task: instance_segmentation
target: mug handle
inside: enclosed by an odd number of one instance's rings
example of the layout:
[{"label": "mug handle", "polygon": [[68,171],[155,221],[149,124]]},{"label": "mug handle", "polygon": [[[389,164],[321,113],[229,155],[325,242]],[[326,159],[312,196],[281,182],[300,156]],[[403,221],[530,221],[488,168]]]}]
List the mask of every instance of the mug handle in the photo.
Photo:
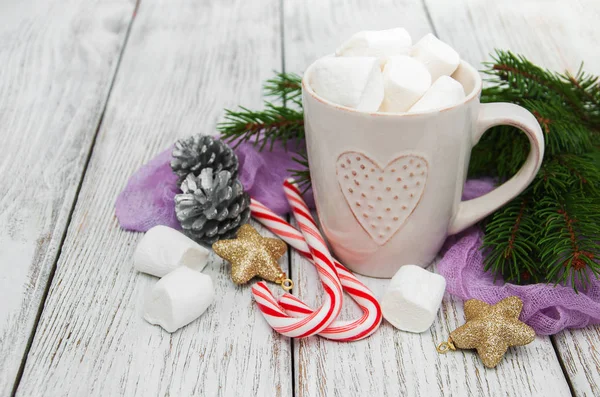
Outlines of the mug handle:
[{"label": "mug handle", "polygon": [[534,179],[542,163],[544,152],[544,138],[540,125],[534,116],[527,110],[520,106],[509,103],[490,103],[480,105],[479,114],[472,139],[473,146],[479,141],[481,137],[489,128],[499,125],[510,125],[522,130],[528,137],[531,147],[527,159],[519,171],[510,179],[487,194],[471,200],[461,202],[458,207],[457,213],[451,221],[448,230],[449,235],[455,234],[478,222],[520,194]]}]

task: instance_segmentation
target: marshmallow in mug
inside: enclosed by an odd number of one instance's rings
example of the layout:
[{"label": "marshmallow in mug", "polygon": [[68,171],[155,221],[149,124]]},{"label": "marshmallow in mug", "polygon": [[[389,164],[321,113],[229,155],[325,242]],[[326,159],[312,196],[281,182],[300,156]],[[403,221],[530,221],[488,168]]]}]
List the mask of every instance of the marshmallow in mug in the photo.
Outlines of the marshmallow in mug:
[{"label": "marshmallow in mug", "polygon": [[401,267],[391,280],[381,302],[382,313],[385,319],[395,327],[401,330],[418,333],[426,331],[434,321],[445,291],[446,281],[443,276],[430,272],[417,265],[406,265]]},{"label": "marshmallow in mug", "polygon": [[430,33],[426,35],[413,46],[412,53],[412,57],[424,64],[430,73],[433,83],[441,76],[451,76],[460,64],[460,56],[453,48],[440,40]]},{"label": "marshmallow in mug", "polygon": [[418,61],[408,56],[396,56],[388,58],[383,71],[384,92],[385,92],[382,104],[379,110],[383,112],[389,112],[400,113],[408,111],[425,93],[431,85],[431,77],[426,67]]},{"label": "marshmallow in mug", "polygon": [[317,94],[333,103],[365,111],[377,111],[383,99],[384,93],[383,80],[379,60],[374,57],[325,57],[315,62],[309,83]]},{"label": "marshmallow in mug", "polygon": [[161,277],[181,266],[186,266],[199,272],[203,270],[207,263],[209,251],[178,231],[166,226],[159,225],[148,230],[137,246],[133,256],[134,268],[141,272],[153,275],[157,277]]},{"label": "marshmallow in mug", "polygon": [[409,113],[447,108],[459,103],[465,98],[465,94],[463,86],[459,82],[448,76],[442,76],[437,79],[419,100],[409,109]]},{"label": "marshmallow in mug", "polygon": [[362,31],[355,34],[336,50],[336,56],[341,57],[355,57],[359,56],[376,57],[385,57],[397,55],[407,55],[410,51],[412,40],[408,32],[403,27],[379,31]]},{"label": "marshmallow in mug", "polygon": [[153,287],[146,298],[143,317],[148,322],[155,325],[159,325],[168,332],[174,332],[202,315],[214,300],[215,293],[211,277],[185,266],[181,266],[160,279]]}]

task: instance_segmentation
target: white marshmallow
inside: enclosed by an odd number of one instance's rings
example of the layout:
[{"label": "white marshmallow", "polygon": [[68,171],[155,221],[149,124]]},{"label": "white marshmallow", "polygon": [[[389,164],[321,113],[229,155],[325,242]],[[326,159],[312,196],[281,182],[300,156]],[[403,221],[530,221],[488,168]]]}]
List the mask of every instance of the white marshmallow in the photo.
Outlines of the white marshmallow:
[{"label": "white marshmallow", "polygon": [[397,56],[390,57],[384,68],[383,75],[385,95],[380,110],[383,112],[406,112],[414,104],[418,101],[431,85],[431,76],[423,64],[408,56]]},{"label": "white marshmallow", "polygon": [[159,225],[149,229],[138,244],[133,257],[134,267],[138,271],[161,277],[181,266],[186,266],[199,272],[203,270],[207,263],[209,251],[178,231],[168,227]]},{"label": "white marshmallow", "polygon": [[460,56],[453,48],[438,39],[432,34],[427,34],[415,44],[412,50],[412,56],[424,64],[427,68],[431,75],[432,81],[436,81],[440,76],[445,75],[450,76],[458,68],[460,61]]},{"label": "white marshmallow", "polygon": [[363,31],[357,33],[339,47],[336,51],[336,56],[361,56],[384,57],[398,55],[405,55],[409,54],[412,40],[408,32],[402,28],[393,29],[378,31]]},{"label": "white marshmallow", "polygon": [[152,324],[159,325],[170,333],[188,324],[203,314],[214,300],[215,293],[211,277],[182,265],[162,278],[155,284],[146,298],[144,310],[144,319]]},{"label": "white marshmallow", "polygon": [[377,111],[383,99],[384,94],[382,74],[379,61],[373,57],[340,58],[332,57],[325,57],[315,62],[310,78],[310,85],[317,94],[334,103],[364,111]]},{"label": "white marshmallow", "polygon": [[385,319],[395,327],[401,330],[418,333],[425,331],[430,327],[435,318],[443,297],[446,285],[445,278],[415,265],[406,265],[401,267],[391,280],[381,303],[382,312]]},{"label": "white marshmallow", "polygon": [[463,86],[459,82],[448,76],[441,76],[436,80],[419,101],[418,101],[409,109],[409,113],[423,111],[448,108],[461,102],[465,97]]}]

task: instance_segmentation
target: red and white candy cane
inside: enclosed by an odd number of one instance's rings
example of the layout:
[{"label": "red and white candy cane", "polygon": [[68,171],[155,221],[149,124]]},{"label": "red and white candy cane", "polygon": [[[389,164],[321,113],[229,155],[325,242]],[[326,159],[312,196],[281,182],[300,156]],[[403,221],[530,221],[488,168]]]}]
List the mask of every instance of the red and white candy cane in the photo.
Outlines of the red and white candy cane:
[{"label": "red and white candy cane", "polygon": [[[339,262],[334,260],[335,265],[343,288],[362,309],[363,315],[358,319],[351,321],[335,321],[318,335],[339,341],[353,341],[362,339],[374,333],[382,321],[382,315],[380,305],[370,290]],[[261,203],[253,199],[250,206],[254,218],[298,251],[302,255],[312,262],[312,256],[302,234],[292,226]],[[278,303],[289,313],[296,316],[305,316],[315,311],[294,296],[286,293]]]},{"label": "red and white candy cane", "polygon": [[[344,289],[363,310],[363,314],[359,319],[352,321],[335,321],[318,335],[331,339],[341,341],[353,341],[362,339],[370,335],[377,329],[381,322],[382,316],[380,305],[370,290],[339,262],[334,260],[341,283]],[[250,207],[254,218],[312,262],[310,251],[301,233],[283,219],[274,213],[261,203],[252,199]],[[309,315],[313,310],[293,295],[285,293],[278,303],[289,313],[293,315]]]},{"label": "red and white candy cane", "polygon": [[329,326],[338,316],[342,306],[342,286],[332,257],[306,205],[302,200],[300,192],[292,182],[286,181],[284,185],[284,191],[308,246],[326,294],[323,304],[317,309],[304,317],[293,317],[287,314],[275,299],[264,282],[258,282],[251,288],[254,298],[269,325],[278,332],[286,336],[299,338],[311,336],[319,333]]}]

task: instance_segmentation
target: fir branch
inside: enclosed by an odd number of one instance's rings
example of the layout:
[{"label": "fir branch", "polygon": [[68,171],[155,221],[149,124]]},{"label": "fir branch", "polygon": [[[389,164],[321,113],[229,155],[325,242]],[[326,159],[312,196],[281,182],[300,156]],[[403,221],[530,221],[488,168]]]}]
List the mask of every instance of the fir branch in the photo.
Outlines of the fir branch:
[{"label": "fir branch", "polygon": [[469,169],[469,174],[471,177],[494,176],[503,179],[509,178],[519,170],[525,161],[529,152],[529,142],[526,136],[517,128],[510,126],[498,126],[485,133],[481,140],[474,148],[471,157]]},{"label": "fir branch", "polygon": [[549,155],[553,155],[566,152],[576,154],[581,154],[590,151],[593,145],[590,131],[584,124],[567,109],[554,103],[538,100],[526,100],[522,101],[522,105],[534,114],[541,126],[545,134],[546,146],[546,150]]},{"label": "fir branch", "polygon": [[293,73],[277,73],[275,77],[266,81],[263,87],[263,89],[265,96],[281,100],[285,105],[288,100],[298,103],[301,96],[301,76]]},{"label": "fir branch", "polygon": [[[302,88],[302,76],[292,73],[277,73],[275,77],[266,81],[263,87],[265,95],[277,99],[281,100],[286,108],[291,104],[295,105],[301,112],[302,108],[301,98]],[[308,160],[305,152],[301,151],[292,158],[300,167],[288,170],[300,188],[303,194],[311,187],[310,173],[308,167]],[[298,142],[304,138],[303,128],[295,137]]]},{"label": "fir branch", "polygon": [[525,192],[518,199],[514,200],[493,215],[486,226],[486,236],[490,236],[484,240],[482,247],[487,253],[484,260],[485,269],[497,275],[502,275],[505,281],[511,282],[524,283],[538,282],[541,272],[535,257],[536,246],[534,237],[539,227],[530,205],[532,198],[529,192]]},{"label": "fir branch", "polygon": [[594,164],[594,152],[581,155],[563,154],[551,157],[544,162],[538,174],[532,184],[533,191],[539,195],[552,197],[557,200],[564,196],[578,192],[591,197],[599,195],[600,179],[600,169],[597,164]]},{"label": "fir branch", "polygon": [[576,289],[587,286],[590,280],[590,273],[597,277],[600,272],[600,265],[594,260],[600,253],[600,247],[598,243],[600,236],[600,207],[594,199],[587,198],[579,194],[574,194],[562,202],[558,202],[547,196],[540,201],[539,217],[543,220],[545,227],[543,235],[539,242],[541,264],[546,270],[546,280],[558,283],[568,283]]},{"label": "fir branch", "polygon": [[271,103],[267,102],[264,110],[258,111],[254,111],[241,106],[239,111],[225,110],[225,121],[218,124],[217,128],[221,134],[222,139],[229,143],[233,143],[235,149],[242,143],[251,142],[262,151],[268,144],[271,151],[275,142],[279,141],[285,146],[289,140],[298,141],[304,137],[304,129],[303,112],[283,106],[278,106]]},{"label": "fir branch", "polygon": [[598,77],[586,74],[582,70],[582,65],[575,76],[569,73],[561,74],[544,69],[534,64],[521,55],[516,55],[508,51],[496,51],[492,62],[483,63],[488,68],[482,72],[492,77],[488,80],[492,85],[484,90],[483,100],[492,102],[497,101],[512,102],[522,104],[523,100],[538,99],[554,105],[565,107],[583,121],[589,127],[597,131],[600,123],[600,87],[598,83]]},{"label": "fir branch", "polygon": [[548,195],[552,197],[559,197],[569,191],[569,189],[573,184],[572,176],[568,169],[556,159],[549,161],[545,161],[542,165],[538,174],[532,183],[531,187],[535,195],[543,197],[544,195]]},{"label": "fir branch", "polygon": [[[487,223],[483,246],[487,253],[486,268],[503,276],[505,280],[520,283],[530,281],[523,279],[523,274],[529,274],[533,280],[557,283],[569,283],[575,288],[585,287],[590,276],[600,273],[595,259],[600,255],[600,207],[600,127],[600,90],[597,77],[585,74],[581,68],[576,75],[555,73],[538,67],[520,55],[498,51],[484,73],[488,74],[490,86],[482,91],[482,102],[511,102],[519,104],[532,112],[542,127],[546,143],[546,154],[540,171],[529,188],[519,197],[492,215]],[[498,177],[501,181],[513,177],[527,157],[530,146],[525,136],[514,127],[500,126],[488,131],[473,150],[469,172],[473,176],[485,175]]]},{"label": "fir branch", "polygon": [[298,152],[296,157],[293,157],[293,161],[299,164],[299,168],[297,169],[290,170],[293,178],[301,189],[302,194],[306,193],[311,187],[311,179],[308,160],[306,152],[302,151]]},{"label": "fir branch", "polygon": [[565,74],[566,78],[590,101],[597,106],[600,106],[600,88],[598,84],[599,78],[600,77],[587,74],[583,71],[583,62],[578,71],[574,77],[568,70]]},{"label": "fir branch", "polygon": [[[291,141],[294,145],[303,144],[304,134],[304,125],[301,98],[301,76],[291,73],[277,73],[275,77],[266,81],[263,86],[265,96],[270,97],[275,102],[266,102],[263,110],[255,111],[241,106],[238,110],[225,109],[225,120],[218,124],[217,128],[223,140],[231,144],[236,148],[244,142],[249,142],[257,146],[260,152],[266,148],[272,151],[274,143],[279,142],[287,149],[287,143]],[[306,191],[310,186],[310,175],[308,171],[308,164],[305,154],[300,153],[298,158],[293,159],[300,165],[299,169],[290,170],[299,185]],[[281,105],[274,104],[279,101]]]}]

